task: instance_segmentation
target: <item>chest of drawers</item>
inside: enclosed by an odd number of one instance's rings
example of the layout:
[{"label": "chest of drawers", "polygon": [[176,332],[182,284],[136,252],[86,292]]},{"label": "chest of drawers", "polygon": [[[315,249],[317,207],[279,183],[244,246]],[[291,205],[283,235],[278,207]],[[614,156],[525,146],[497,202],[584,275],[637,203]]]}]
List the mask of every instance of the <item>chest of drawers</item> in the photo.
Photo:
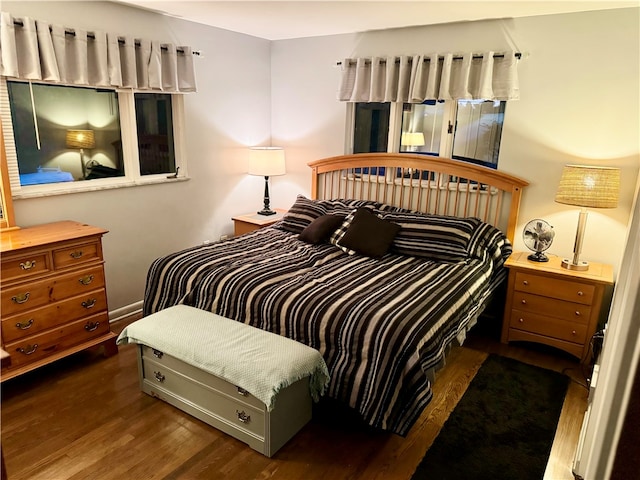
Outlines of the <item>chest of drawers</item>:
[{"label": "chest of drawers", "polygon": [[2,367],[0,379],[4,381],[71,354],[95,346],[104,346],[106,355],[116,353],[115,337],[109,327],[101,238],[107,231],[96,227],[71,221],[65,221],[15,230],[2,233],[0,267],[1,336],[3,349],[9,353],[9,365]]},{"label": "chest of drawers", "polygon": [[501,339],[504,344],[513,341],[528,341],[546,344],[563,350],[586,362],[590,361],[590,343],[600,320],[606,320],[608,291],[613,284],[613,272],[611,266],[597,263],[591,263],[588,271],[574,271],[561,268],[559,257],[550,257],[549,262],[541,263],[528,261],[526,253],[514,253],[506,262],[509,272],[508,288]]}]

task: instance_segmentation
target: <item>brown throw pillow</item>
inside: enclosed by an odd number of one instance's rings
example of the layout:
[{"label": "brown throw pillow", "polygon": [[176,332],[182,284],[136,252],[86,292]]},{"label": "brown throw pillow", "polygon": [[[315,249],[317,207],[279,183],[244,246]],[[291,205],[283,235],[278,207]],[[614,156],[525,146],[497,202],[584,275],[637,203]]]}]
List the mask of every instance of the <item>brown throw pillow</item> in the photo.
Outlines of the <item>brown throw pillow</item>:
[{"label": "brown throw pillow", "polygon": [[317,218],[308,225],[300,234],[298,238],[303,241],[313,244],[318,244],[327,242],[332,233],[341,225],[345,218],[343,215],[335,215],[327,214]]},{"label": "brown throw pillow", "polygon": [[394,223],[384,220],[380,218],[370,210],[365,208],[359,208],[355,213],[352,221],[345,233],[343,237],[339,240],[338,245],[342,246],[364,255],[376,258],[382,257],[389,249],[394,239],[401,227]]}]

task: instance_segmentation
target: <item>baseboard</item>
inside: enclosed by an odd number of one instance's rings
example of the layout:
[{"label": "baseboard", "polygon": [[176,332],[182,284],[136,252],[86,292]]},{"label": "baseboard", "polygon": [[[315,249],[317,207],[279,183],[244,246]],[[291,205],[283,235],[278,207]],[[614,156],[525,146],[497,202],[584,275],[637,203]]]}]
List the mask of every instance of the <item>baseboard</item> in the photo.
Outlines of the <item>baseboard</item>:
[{"label": "baseboard", "polygon": [[113,310],[109,312],[109,322],[112,323],[119,321],[128,319],[130,317],[142,314],[143,302],[142,300],[132,304]]}]

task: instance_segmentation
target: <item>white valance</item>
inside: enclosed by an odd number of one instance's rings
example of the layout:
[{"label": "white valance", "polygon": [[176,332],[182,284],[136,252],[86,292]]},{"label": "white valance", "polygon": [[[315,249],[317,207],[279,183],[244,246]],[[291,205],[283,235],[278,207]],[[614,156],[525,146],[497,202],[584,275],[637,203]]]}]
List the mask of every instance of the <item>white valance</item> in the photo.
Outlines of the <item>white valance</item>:
[{"label": "white valance", "polygon": [[467,53],[462,55],[440,54],[390,57],[348,58],[341,62],[342,72],[340,88],[338,95],[339,101],[356,102],[391,102],[420,103],[426,100],[457,100],[462,99],[511,100],[519,98],[517,67],[519,55],[514,52],[495,55],[493,51],[480,54]]},{"label": "white valance", "polygon": [[164,43],[99,31],[89,32],[81,29],[53,25],[26,17],[14,18],[10,13],[2,12],[0,22],[0,75],[31,81],[35,80],[74,85],[127,88],[167,92],[196,92],[195,74],[192,50],[187,46],[176,46],[170,43]]}]

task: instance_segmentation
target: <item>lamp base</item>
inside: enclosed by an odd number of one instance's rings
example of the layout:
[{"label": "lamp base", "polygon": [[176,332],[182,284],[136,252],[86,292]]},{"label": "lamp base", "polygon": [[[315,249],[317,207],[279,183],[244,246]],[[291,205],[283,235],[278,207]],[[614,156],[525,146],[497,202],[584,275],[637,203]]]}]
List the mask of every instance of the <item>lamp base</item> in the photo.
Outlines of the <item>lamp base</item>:
[{"label": "lamp base", "polygon": [[267,216],[276,214],[277,212],[274,211],[269,209],[264,209],[262,210],[257,212],[257,214]]},{"label": "lamp base", "polygon": [[562,267],[570,270],[579,271],[585,271],[589,269],[589,263],[585,261],[580,261],[579,260],[577,264],[574,264],[571,260],[567,259],[563,259],[561,265]]}]

